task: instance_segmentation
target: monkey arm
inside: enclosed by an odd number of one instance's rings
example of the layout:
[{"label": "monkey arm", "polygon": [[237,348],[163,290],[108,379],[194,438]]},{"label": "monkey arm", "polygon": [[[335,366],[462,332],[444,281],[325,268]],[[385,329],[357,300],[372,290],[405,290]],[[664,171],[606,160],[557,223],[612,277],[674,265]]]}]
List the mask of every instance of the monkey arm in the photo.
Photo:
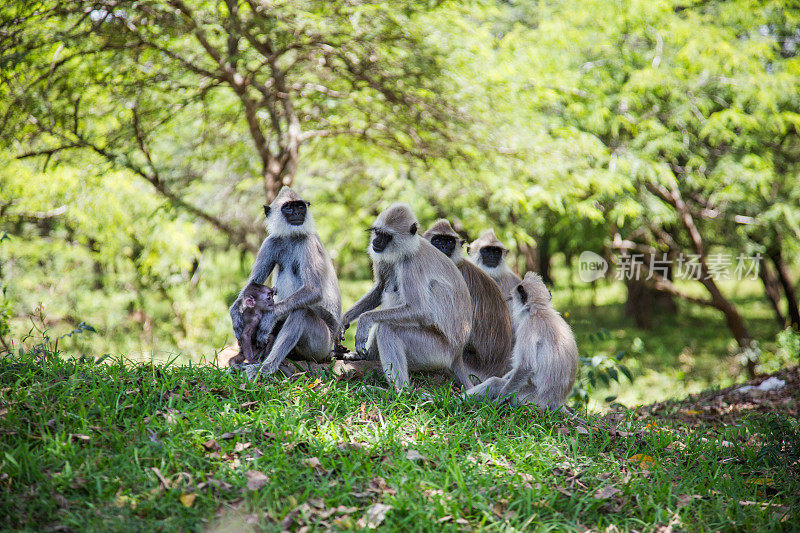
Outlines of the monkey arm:
[{"label": "monkey arm", "polygon": [[346,326],[351,322],[358,318],[364,313],[372,310],[380,305],[384,288],[384,283],[380,281],[374,285],[372,289],[368,292],[345,313],[342,318],[342,324]]},{"label": "monkey arm", "polygon": [[267,277],[272,273],[277,261],[277,256],[273,240],[268,236],[262,243],[256,258],[254,262],[248,282],[264,283]]},{"label": "monkey arm", "polygon": [[517,366],[504,376],[505,384],[501,390],[498,397],[503,398],[514,394],[524,387],[529,384],[530,380],[536,372],[535,368],[536,362],[541,355],[541,351],[543,348],[543,342],[541,338],[534,337],[531,341],[533,344],[532,350],[533,354],[529,354],[526,358],[522,358]]},{"label": "monkey arm", "polygon": [[322,292],[320,288],[321,283],[314,283],[315,280],[310,280],[302,286],[302,287],[284,299],[274,304],[273,313],[276,320],[280,320],[295,310],[302,308],[306,308],[318,303],[322,300]]},{"label": "monkey arm", "polygon": [[535,372],[532,368],[525,366],[519,366],[512,371],[510,376],[506,380],[497,397],[498,398],[504,399],[514,394],[524,387],[528,382]]},{"label": "monkey arm", "polygon": [[398,325],[418,324],[429,325],[428,314],[418,308],[412,307],[408,304],[404,304],[399,306],[365,312],[361,316],[359,322],[364,324],[371,325],[377,322],[385,322]]}]

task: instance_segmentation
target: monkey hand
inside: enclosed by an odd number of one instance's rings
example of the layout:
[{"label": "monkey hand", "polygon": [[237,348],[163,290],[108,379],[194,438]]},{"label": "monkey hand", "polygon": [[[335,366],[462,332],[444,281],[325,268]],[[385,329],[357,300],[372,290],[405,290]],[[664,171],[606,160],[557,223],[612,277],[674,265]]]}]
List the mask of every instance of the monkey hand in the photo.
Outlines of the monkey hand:
[{"label": "monkey hand", "polygon": [[371,324],[363,320],[359,320],[359,321],[355,336],[355,349],[358,354],[363,356],[367,354],[367,343]]},{"label": "monkey hand", "polygon": [[338,344],[343,342],[345,338],[345,334],[346,330],[350,327],[350,323],[349,322],[342,324],[342,325],[337,334],[337,340]]},{"label": "monkey hand", "polygon": [[274,328],[277,321],[275,313],[271,312],[266,312],[263,316],[259,325],[256,336],[256,341],[262,345],[267,345],[270,339],[269,338]]}]

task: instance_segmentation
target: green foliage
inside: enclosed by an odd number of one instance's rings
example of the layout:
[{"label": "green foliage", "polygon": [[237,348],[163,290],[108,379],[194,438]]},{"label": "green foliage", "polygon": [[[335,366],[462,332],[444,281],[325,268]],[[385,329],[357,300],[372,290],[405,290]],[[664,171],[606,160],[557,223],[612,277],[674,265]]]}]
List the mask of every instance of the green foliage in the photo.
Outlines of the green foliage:
[{"label": "green foliage", "polygon": [[775,349],[770,351],[761,358],[760,365],[760,369],[765,373],[773,372],[778,369],[792,364],[796,364],[800,359],[800,332],[791,328],[786,328],[778,333],[776,337],[776,345]]},{"label": "green foliage", "polygon": [[[590,356],[579,356],[579,362],[578,373],[575,385],[570,395],[570,402],[577,407],[587,408],[592,394],[598,387],[608,388],[615,384],[633,385],[634,376],[623,360],[628,354],[626,350],[619,351],[612,355],[597,349],[596,344],[610,339],[610,334],[604,328],[598,331],[591,333],[579,340],[579,349],[585,353],[595,353]],[[641,339],[635,338],[630,349],[634,354],[642,352],[643,348]],[[614,402],[618,396],[613,395],[604,397],[604,402]],[[623,377],[627,378],[627,382],[623,381]]]},{"label": "green foliage", "polygon": [[[11,351],[11,341],[9,337],[11,330],[10,322],[13,315],[12,303],[9,298],[6,291],[6,287],[3,281],[3,277],[0,275],[0,344],[3,344],[0,347],[0,355]],[[4,245],[6,241],[10,240],[8,232],[4,231],[0,237],[0,246]],[[0,263],[0,274],[2,274],[2,263]]]},{"label": "green foliage", "polygon": [[[554,296],[568,298],[576,291],[571,259],[587,248],[609,257],[615,236],[661,250],[694,252],[677,210],[653,193],[651,186],[676,187],[687,204],[707,248],[734,253],[779,252],[795,285],[800,245],[800,103],[796,6],[776,1],[691,2],[630,0],[611,7],[605,1],[485,2],[276,2],[267,10],[252,2],[191,2],[10,2],[0,7],[0,164],[0,232],[7,232],[14,246],[1,246],[3,299],[0,303],[0,338],[8,342],[25,334],[34,310],[43,308],[54,336],[71,331],[85,320],[100,333],[65,339],[64,348],[79,354],[125,354],[131,358],[206,360],[232,340],[226,309],[245,280],[264,231],[262,207],[271,187],[289,181],[312,202],[312,213],[341,280],[345,306],[357,299],[371,274],[364,230],[380,210],[397,199],[411,203],[424,227],[443,215],[469,240],[491,226],[512,250],[512,263],[521,270],[538,268],[537,257],[551,255],[567,268],[554,269]],[[604,396],[606,379],[619,386],[615,355],[636,337],[646,338],[648,351],[629,360],[639,382],[654,367],[663,381],[684,391],[708,382],[738,379],[727,355],[725,322],[691,304],[649,332],[635,331],[617,312],[624,297],[618,284],[612,297],[582,302],[579,335],[607,326],[612,338],[587,340],[584,353],[603,356],[600,365],[584,364],[582,383]],[[766,326],[765,306],[739,297],[739,284],[725,284],[721,292],[742,316],[761,350],[760,369],[774,369],[792,360],[771,347],[776,326]],[[695,300],[705,294],[699,283],[677,287]],[[700,345],[700,369],[676,359],[693,360]],[[711,364],[714,353],[727,364]]]}]

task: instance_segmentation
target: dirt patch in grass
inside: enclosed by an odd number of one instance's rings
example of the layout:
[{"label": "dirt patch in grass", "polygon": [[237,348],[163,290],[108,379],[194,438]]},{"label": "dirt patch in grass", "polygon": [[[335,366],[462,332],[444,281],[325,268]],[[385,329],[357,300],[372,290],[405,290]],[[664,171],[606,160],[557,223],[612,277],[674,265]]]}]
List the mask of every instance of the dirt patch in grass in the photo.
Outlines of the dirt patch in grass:
[{"label": "dirt patch in grass", "polygon": [[[794,418],[800,417],[800,367],[795,366],[769,375],[760,376],[746,383],[716,390],[709,390],[689,396],[681,401],[670,400],[641,407],[636,410],[636,417],[640,419],[655,418],[671,420],[689,425],[705,425],[714,426],[733,425],[744,416],[752,414],[767,415],[783,415]],[[781,383],[774,380],[785,382],[782,386],[771,390],[759,390],[759,385],[768,388],[770,384]],[[741,390],[749,386],[749,390]]]}]

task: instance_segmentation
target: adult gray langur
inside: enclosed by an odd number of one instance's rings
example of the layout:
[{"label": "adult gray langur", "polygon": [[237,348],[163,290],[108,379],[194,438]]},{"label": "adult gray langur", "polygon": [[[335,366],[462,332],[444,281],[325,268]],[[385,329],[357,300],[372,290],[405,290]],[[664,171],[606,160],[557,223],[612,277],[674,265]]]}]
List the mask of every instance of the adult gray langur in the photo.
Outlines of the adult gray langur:
[{"label": "adult gray langur", "polygon": [[368,251],[373,263],[375,285],[341,318],[345,326],[358,318],[355,340],[356,353],[369,358],[379,358],[386,378],[399,391],[409,383],[409,371],[452,370],[457,380],[466,388],[471,385],[462,359],[464,347],[470,334],[471,320],[471,302],[465,281],[453,263],[417,233],[418,222],[409,206],[403,203],[395,203],[380,214],[370,229],[372,235]]},{"label": "adult gray langur", "polygon": [[[253,378],[260,372],[273,374],[291,351],[301,358],[317,362],[328,360],[334,339],[339,336],[341,303],[337,278],[332,262],[315,229],[312,216],[308,211],[309,202],[305,201],[289,187],[283,187],[271,204],[265,207],[268,235],[261,246],[252,269],[248,283],[263,283],[277,266],[277,274],[274,280],[275,299],[272,312],[265,313],[257,330],[256,341],[262,346],[266,345],[272,332],[276,335],[272,348],[261,363],[246,367],[248,377]],[[240,338],[243,325],[241,306],[242,292],[230,309],[234,332]]]},{"label": "adult gray langur", "polygon": [[[470,259],[493,279],[500,288],[504,298],[508,299],[513,288],[521,282],[520,277],[513,272],[509,267],[506,260],[508,250],[505,246],[496,236],[492,229],[488,229],[477,239],[470,244],[467,249]],[[513,312],[511,301],[507,299],[509,310],[512,316],[513,323]]]},{"label": "adult gray langur", "polygon": [[467,396],[484,396],[490,399],[507,399],[518,404],[534,404],[542,408],[555,409],[561,405],[572,390],[577,371],[578,355],[576,343],[571,329],[559,313],[552,308],[549,291],[538,274],[528,272],[512,292],[516,326],[516,338],[512,355],[512,368],[504,377],[493,377],[468,390]]},{"label": "adult gray langur", "polygon": [[448,257],[456,266],[466,282],[472,303],[472,320],[471,333],[464,351],[464,362],[470,374],[475,375],[482,381],[492,376],[502,376],[509,370],[512,347],[512,328],[510,315],[505,299],[496,283],[481,269],[466,259],[462,247],[464,242],[446,219],[438,219],[422,236]]}]

